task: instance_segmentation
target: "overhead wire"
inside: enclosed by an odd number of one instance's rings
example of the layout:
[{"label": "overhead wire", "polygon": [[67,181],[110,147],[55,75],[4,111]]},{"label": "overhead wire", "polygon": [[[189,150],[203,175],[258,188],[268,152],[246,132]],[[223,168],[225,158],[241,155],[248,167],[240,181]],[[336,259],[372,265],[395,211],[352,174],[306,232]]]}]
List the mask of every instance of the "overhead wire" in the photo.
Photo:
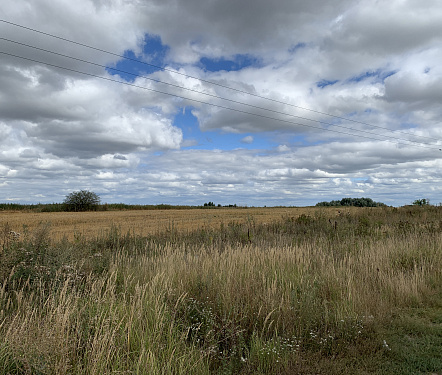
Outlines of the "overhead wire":
[{"label": "overhead wire", "polygon": [[[398,137],[374,133],[366,130],[356,129],[342,125],[329,123],[321,120],[312,119],[284,112],[262,107],[232,99],[189,88],[168,82],[165,82],[158,79],[133,73],[101,64],[78,58],[42,48],[12,40],[7,38],[0,37],[0,40],[2,40],[37,50],[66,58],[85,63],[132,76],[139,78],[143,78],[147,80],[185,90],[214,98],[219,99],[233,103],[243,105],[252,108],[270,112],[281,115],[297,118],[303,120],[320,123],[324,125],[328,125],[354,131],[365,133],[379,137],[383,137],[406,142],[431,146],[432,145],[424,142],[418,142]],[[302,126],[310,126],[305,124]]]},{"label": "overhead wire", "polygon": [[[75,70],[68,68],[4,52],[0,53],[54,67],[111,81],[121,83],[167,95],[169,95],[192,101],[246,114],[268,119],[292,124],[307,127],[358,137],[375,140],[385,140],[399,144],[429,148],[441,150],[439,147],[425,142],[419,142],[401,138],[394,136],[382,135],[365,130],[357,129],[338,124],[333,124],[322,121],[254,105],[223,97],[205,92],[166,82],[143,75],[136,74],[115,68],[70,56],[9,39],[0,37],[0,39],[45,52],[97,66],[113,71],[147,79],[159,83],[219,99],[261,110],[309,121],[373,135],[377,137],[394,139],[394,141],[370,137],[349,133],[327,128],[304,124],[245,111],[202,101],[141,86]],[[84,47],[102,52],[139,63],[148,65],[166,71],[232,90],[255,97],[290,106],[320,114],[355,123],[357,123],[387,131],[393,132],[392,130],[382,127],[347,118],[309,109],[255,94],[211,81],[206,80],[176,71],[176,70],[159,66],[91,46],[54,35],[1,19],[0,21],[9,24]],[[396,131],[407,135],[434,140],[433,138],[410,134],[405,132]],[[397,141],[404,141],[409,143],[402,143]]]},{"label": "overhead wire", "polygon": [[[182,76],[198,80],[205,83],[223,88],[264,100],[285,105],[318,114],[371,127],[383,130],[390,131],[390,129],[380,126],[361,121],[316,110],[304,107],[272,98],[267,97],[213,81],[194,76],[169,68],[126,56],[124,54],[120,54],[82,43],[76,41],[39,30],[2,19],[0,19],[1,22],[47,36],[67,42],[83,47],[111,55],[116,57],[148,66]],[[396,130],[395,132],[419,138],[434,140],[433,138],[414,134],[400,130]]]},{"label": "overhead wire", "polygon": [[205,102],[200,100],[158,90],[135,84],[106,77],[61,66],[54,64],[41,61],[1,51],[0,54],[1,54],[49,66],[56,68],[73,72],[79,74],[101,79],[107,81],[113,82],[158,93],[179,98],[190,101],[236,112],[280,122],[323,130],[356,137],[380,141],[385,141],[401,145],[426,148],[439,149],[430,145],[403,143],[386,139],[376,138],[361,135],[357,135],[333,129],[323,128],[318,126],[308,125],[291,121],[268,116],[229,107],[217,104]]}]

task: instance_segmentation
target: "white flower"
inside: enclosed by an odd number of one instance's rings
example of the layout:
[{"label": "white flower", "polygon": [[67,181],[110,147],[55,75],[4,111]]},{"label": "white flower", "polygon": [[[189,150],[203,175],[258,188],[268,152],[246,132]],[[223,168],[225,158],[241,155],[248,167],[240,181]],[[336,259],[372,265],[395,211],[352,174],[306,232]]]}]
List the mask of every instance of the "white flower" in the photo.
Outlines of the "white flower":
[{"label": "white flower", "polygon": [[391,350],[391,349],[387,343],[386,344],[386,340],[383,340],[383,347],[387,350]]}]

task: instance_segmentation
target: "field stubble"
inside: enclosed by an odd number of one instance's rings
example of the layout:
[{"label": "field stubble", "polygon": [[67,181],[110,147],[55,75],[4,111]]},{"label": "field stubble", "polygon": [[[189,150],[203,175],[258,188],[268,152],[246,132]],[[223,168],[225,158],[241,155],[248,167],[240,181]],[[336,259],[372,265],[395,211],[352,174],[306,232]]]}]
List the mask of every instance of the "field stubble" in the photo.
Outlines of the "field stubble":
[{"label": "field stubble", "polygon": [[[309,215],[318,210],[314,208],[284,208],[234,208],[194,209],[142,210],[83,212],[44,212],[38,213],[19,211],[0,211],[0,226],[7,223],[12,230],[21,234],[24,228],[32,232],[43,223],[51,226],[51,239],[57,241],[65,237],[69,240],[73,240],[76,235],[91,238],[95,238],[108,231],[112,226],[116,226],[124,233],[129,231],[136,235],[144,236],[163,232],[171,229],[182,232],[193,231],[202,228],[219,228],[221,224],[226,224],[234,222],[242,223],[250,218],[260,224],[278,221],[284,216],[290,216]],[[340,210],[327,210],[331,216],[336,216]]]}]

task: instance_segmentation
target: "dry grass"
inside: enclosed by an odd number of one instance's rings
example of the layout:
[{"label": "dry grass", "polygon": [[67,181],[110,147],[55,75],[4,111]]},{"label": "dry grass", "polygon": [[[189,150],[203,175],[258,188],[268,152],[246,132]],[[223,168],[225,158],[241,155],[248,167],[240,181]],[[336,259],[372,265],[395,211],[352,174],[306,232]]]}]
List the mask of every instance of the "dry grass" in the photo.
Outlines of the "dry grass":
[{"label": "dry grass", "polygon": [[[93,238],[101,235],[113,225],[119,227],[123,233],[130,231],[137,235],[144,236],[161,232],[171,229],[182,231],[192,231],[203,227],[218,228],[222,224],[234,222],[242,223],[252,216],[256,223],[270,223],[284,216],[298,216],[302,214],[311,214],[319,209],[313,208],[215,208],[217,209],[158,210],[114,211],[88,212],[51,212],[31,213],[23,211],[0,211],[0,225],[7,223],[14,231],[22,233],[24,229],[32,232],[42,223],[49,223],[51,227],[51,238],[56,241],[64,237],[73,241],[75,234],[84,237]],[[337,208],[329,210],[332,216],[337,214]]]},{"label": "dry grass", "polygon": [[[302,213],[289,209],[279,219],[265,220],[266,224],[252,216],[221,225],[201,225],[195,231],[172,228],[143,237],[113,230],[97,238],[83,237],[71,242],[50,241],[46,226],[29,236],[29,240],[9,242],[1,256],[3,268],[0,298],[0,374],[93,374],[128,373],[153,374],[224,374],[369,373],[402,374],[438,373],[442,368],[440,329],[442,300],[442,222],[440,208],[420,209],[368,209],[353,210],[337,216],[335,210],[314,210]],[[418,311],[430,320],[424,324],[408,311]],[[399,355],[407,343],[414,343],[406,359]],[[225,210],[214,210],[207,215],[216,215]]]}]

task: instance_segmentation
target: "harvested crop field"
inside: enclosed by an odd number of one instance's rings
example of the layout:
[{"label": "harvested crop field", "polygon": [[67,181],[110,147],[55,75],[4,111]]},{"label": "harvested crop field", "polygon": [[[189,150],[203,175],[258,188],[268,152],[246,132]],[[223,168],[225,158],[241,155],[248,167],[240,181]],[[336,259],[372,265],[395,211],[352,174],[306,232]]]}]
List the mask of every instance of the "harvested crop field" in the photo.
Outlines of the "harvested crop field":
[{"label": "harvested crop field", "polygon": [[442,207],[331,208],[231,208],[106,211],[75,213],[1,212],[0,218],[0,374],[113,374],[117,373],[162,374],[286,374],[389,374],[394,375],[439,374],[442,368],[441,310],[442,304]]},{"label": "harvested crop field", "polygon": [[143,210],[80,212],[42,212],[38,213],[21,211],[0,211],[0,227],[8,226],[11,230],[20,233],[24,231],[32,231],[41,224],[49,225],[52,240],[59,240],[65,237],[70,240],[79,235],[89,238],[93,238],[104,233],[114,227],[119,228],[122,233],[131,232],[138,235],[148,235],[163,232],[168,230],[185,231],[190,231],[201,228],[217,228],[222,224],[226,224],[234,222],[242,223],[246,221],[252,221],[257,224],[270,223],[285,217],[297,217],[303,214],[312,215],[320,210],[326,211],[327,215],[336,216],[340,210],[332,208],[328,209],[311,207],[295,208],[280,207],[282,208],[234,208]]}]

